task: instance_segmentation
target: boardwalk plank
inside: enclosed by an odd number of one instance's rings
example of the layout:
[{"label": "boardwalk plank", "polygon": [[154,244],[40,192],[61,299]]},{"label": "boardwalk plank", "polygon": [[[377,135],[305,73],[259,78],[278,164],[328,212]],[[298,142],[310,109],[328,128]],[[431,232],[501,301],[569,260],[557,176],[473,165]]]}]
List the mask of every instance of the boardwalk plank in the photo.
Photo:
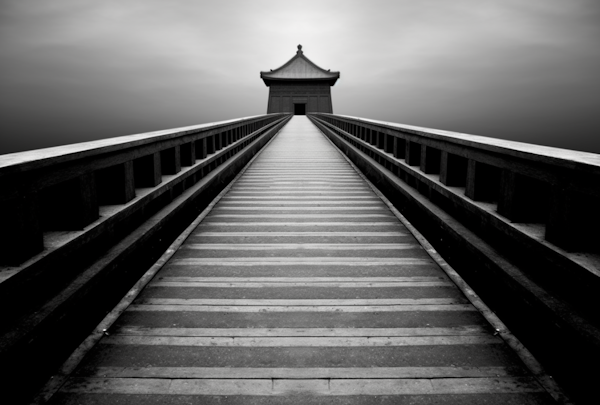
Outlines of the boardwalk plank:
[{"label": "boardwalk plank", "polygon": [[524,404],[548,404],[553,402],[514,354],[401,223],[345,160],[305,117],[294,117],[224,196],[171,259],[96,345],[55,397],[53,404],[268,404]]}]

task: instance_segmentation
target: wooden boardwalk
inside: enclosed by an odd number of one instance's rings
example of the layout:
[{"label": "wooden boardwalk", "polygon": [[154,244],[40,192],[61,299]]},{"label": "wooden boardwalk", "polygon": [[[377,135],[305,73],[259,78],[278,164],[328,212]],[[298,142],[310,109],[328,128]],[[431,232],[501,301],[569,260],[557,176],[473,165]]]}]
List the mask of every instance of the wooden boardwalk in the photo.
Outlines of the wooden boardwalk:
[{"label": "wooden boardwalk", "polygon": [[521,362],[384,203],[306,117],[295,116],[232,187],[127,310],[87,356],[50,403],[57,404],[528,404],[554,403]]}]

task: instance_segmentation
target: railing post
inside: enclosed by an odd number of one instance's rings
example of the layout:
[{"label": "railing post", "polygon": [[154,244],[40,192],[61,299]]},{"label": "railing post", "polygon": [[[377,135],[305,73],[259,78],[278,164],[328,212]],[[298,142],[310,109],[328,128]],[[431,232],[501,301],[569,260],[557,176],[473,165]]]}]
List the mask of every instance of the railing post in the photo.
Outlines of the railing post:
[{"label": "railing post", "polygon": [[385,145],[385,134],[381,132],[377,131],[376,134],[376,147],[383,150]]},{"label": "railing post", "polygon": [[384,150],[386,153],[390,153],[393,152],[393,148],[394,144],[393,136],[388,134],[384,134]]},{"label": "railing post", "polygon": [[427,174],[436,174],[440,173],[440,150],[426,145],[422,145],[421,148],[420,166],[420,170]]},{"label": "railing post", "polygon": [[600,198],[584,194],[571,189],[566,179],[550,188],[550,202],[545,237],[548,241],[570,251],[585,251],[600,252],[600,247],[596,236],[600,225],[600,215],[597,210],[600,205]]},{"label": "railing post", "polygon": [[168,175],[178,173],[181,169],[181,163],[180,146],[178,145],[171,148],[164,150],[160,152],[161,156],[161,160],[162,174]]},{"label": "railing post", "polygon": [[228,146],[229,144],[229,131],[227,130],[221,133],[221,144],[224,148]]},{"label": "railing post", "polygon": [[208,154],[212,154],[215,153],[216,149],[215,140],[216,135],[211,135],[205,138],[207,143],[207,152]]},{"label": "railing post", "polygon": [[367,128],[367,142],[371,145],[375,145],[375,135],[374,131],[370,128]]},{"label": "railing post", "polygon": [[2,246],[2,254],[0,254],[0,263],[6,265],[11,265],[16,266],[43,250],[43,237],[38,208],[37,195],[34,193],[0,202],[0,223],[2,223],[0,230],[0,246]]},{"label": "railing post", "polygon": [[181,166],[189,167],[195,164],[196,157],[196,153],[195,142],[191,142],[185,143],[180,145]]},{"label": "railing post", "polygon": [[102,205],[125,204],[135,198],[135,187],[134,166],[132,160],[103,169],[96,171],[97,195],[99,204]]},{"label": "railing post", "polygon": [[440,157],[440,182],[447,186],[465,187],[467,175],[467,159],[447,152],[442,150]]},{"label": "railing post", "polygon": [[42,213],[42,228],[46,230],[80,230],[94,221],[99,217],[99,208],[96,191],[95,176],[93,172],[80,175],[77,177],[47,188],[38,194],[40,197],[40,210]]},{"label": "railing post", "polygon": [[504,216],[514,222],[546,222],[547,206],[547,202],[550,196],[547,190],[541,182],[527,177],[508,169],[502,169],[500,176],[500,192],[498,198],[498,205],[497,210],[499,214]]},{"label": "railing post", "polygon": [[207,157],[207,141],[206,137],[196,141],[195,144],[196,152],[196,157],[199,159],[203,159]]},{"label": "railing post", "polygon": [[410,166],[419,166],[420,164],[421,149],[421,145],[413,141],[408,141],[407,139],[406,143],[405,158],[406,163]]},{"label": "railing post", "polygon": [[468,158],[466,186],[465,195],[469,198],[475,201],[495,202],[497,200],[499,184],[499,171],[491,166]]},{"label": "railing post", "polygon": [[393,145],[393,154],[395,158],[399,159],[403,159],[405,158],[406,150],[406,144],[405,140],[396,136],[394,136]]},{"label": "railing post", "polygon": [[154,187],[161,183],[162,179],[161,158],[159,152],[144,156],[134,160],[134,169],[135,187],[139,188],[148,187]]}]

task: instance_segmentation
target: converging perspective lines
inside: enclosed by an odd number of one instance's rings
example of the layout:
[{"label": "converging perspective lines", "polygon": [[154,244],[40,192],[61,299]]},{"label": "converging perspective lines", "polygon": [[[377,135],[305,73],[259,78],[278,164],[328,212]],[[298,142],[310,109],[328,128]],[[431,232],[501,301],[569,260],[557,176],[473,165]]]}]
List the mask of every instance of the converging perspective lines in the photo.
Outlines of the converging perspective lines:
[{"label": "converging perspective lines", "polygon": [[249,404],[268,403],[303,404],[540,404],[553,403],[550,397],[513,352],[416,239],[345,158],[304,115],[294,116],[237,180],[87,356],[54,397],[52,404],[171,403]]}]

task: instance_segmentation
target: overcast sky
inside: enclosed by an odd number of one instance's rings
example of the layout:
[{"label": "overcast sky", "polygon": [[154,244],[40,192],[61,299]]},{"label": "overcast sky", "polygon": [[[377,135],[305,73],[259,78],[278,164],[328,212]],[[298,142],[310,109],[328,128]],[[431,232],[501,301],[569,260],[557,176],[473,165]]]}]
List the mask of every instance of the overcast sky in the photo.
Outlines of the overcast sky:
[{"label": "overcast sky", "polygon": [[322,68],[341,72],[341,78],[332,89],[333,109],[337,113],[600,153],[600,0],[474,0],[304,1],[94,0],[0,0],[0,153],[5,153],[266,113],[268,89],[259,77],[259,71],[278,68],[294,55],[300,43],[306,56]]}]

